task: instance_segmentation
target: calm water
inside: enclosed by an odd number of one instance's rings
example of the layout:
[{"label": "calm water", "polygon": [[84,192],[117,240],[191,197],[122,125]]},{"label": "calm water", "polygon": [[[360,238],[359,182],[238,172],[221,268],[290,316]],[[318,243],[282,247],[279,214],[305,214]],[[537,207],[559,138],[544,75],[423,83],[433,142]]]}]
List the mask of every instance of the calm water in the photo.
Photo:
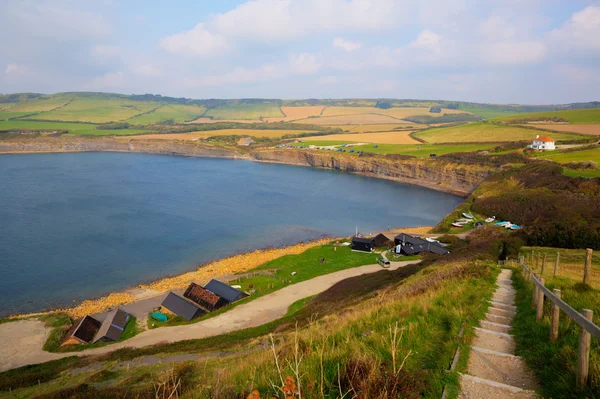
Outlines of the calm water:
[{"label": "calm water", "polygon": [[137,154],[103,153],[66,154],[0,155],[0,312],[0,316],[58,306],[116,291],[167,275],[181,273],[207,261],[257,248],[289,244],[323,235],[344,236],[352,235],[357,224],[361,232],[368,233],[395,226],[432,225],[460,203],[460,198],[424,188],[325,170],[240,161]]}]

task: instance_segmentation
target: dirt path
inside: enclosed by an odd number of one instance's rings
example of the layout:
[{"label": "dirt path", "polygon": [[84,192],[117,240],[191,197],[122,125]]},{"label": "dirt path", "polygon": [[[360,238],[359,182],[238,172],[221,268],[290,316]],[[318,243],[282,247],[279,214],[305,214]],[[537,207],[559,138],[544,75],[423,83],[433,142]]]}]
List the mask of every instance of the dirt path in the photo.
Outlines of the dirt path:
[{"label": "dirt path", "polygon": [[538,397],[535,391],[538,387],[535,377],[522,358],[515,356],[515,341],[510,332],[513,318],[516,313],[516,309],[514,305],[515,291],[512,287],[512,271],[504,268],[497,279],[498,287],[494,294],[486,315],[485,319],[480,321],[481,328],[476,328],[476,336],[472,344],[467,369],[468,374],[460,375],[461,392],[459,398],[463,399],[488,398],[495,399],[510,398],[529,399]]},{"label": "dirt path", "polygon": [[[62,353],[50,353],[42,350],[42,345],[49,332],[39,320],[28,320],[0,324],[0,351],[3,355],[0,359],[0,371],[72,356],[81,356],[105,354],[125,347],[138,348],[165,342],[170,343],[185,340],[198,339],[223,334],[233,331],[261,325],[284,316],[291,304],[301,299],[321,293],[340,281],[348,278],[383,270],[380,265],[368,265],[335,272],[291,285],[250,302],[236,307],[229,311],[215,317],[189,325],[166,327],[146,331],[126,341],[103,347],[78,352]],[[390,269],[394,270],[418,262],[392,262]]]}]

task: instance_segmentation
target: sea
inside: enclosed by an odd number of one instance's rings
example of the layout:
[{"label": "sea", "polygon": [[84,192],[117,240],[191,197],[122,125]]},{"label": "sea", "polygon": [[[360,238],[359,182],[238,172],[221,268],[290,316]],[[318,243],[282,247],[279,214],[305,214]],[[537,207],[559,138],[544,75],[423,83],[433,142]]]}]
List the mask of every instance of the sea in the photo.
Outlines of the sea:
[{"label": "sea", "polygon": [[417,186],[329,170],[237,160],[126,153],[57,153],[48,154],[0,155],[0,317],[18,313],[33,312],[71,305],[75,302],[115,292],[160,278],[185,272],[212,260],[261,248],[278,247],[326,236],[352,236],[356,230],[366,235],[393,227],[434,225],[462,201],[460,197]]}]

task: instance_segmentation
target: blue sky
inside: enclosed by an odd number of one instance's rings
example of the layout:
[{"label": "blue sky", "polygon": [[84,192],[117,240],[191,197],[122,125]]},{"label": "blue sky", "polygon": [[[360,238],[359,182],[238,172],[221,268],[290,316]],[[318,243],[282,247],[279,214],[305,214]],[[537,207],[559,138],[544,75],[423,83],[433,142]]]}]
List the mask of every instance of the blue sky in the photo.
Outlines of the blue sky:
[{"label": "blue sky", "polygon": [[0,93],[24,92],[99,91],[125,93],[150,93],[197,98],[304,98],[379,97],[462,100],[483,102],[540,104],[600,100],[600,0],[338,0],[168,1],[0,0]]}]

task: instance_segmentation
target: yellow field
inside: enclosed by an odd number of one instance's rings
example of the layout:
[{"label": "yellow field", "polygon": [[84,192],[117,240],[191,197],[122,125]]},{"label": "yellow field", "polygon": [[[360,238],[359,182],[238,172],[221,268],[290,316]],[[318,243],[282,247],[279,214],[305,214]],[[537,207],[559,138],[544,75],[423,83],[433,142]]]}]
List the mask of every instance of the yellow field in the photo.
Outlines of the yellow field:
[{"label": "yellow field", "polygon": [[561,132],[573,133],[577,133],[581,134],[588,135],[600,136],[600,124],[527,124],[528,127],[551,130]]},{"label": "yellow field", "polygon": [[297,123],[320,125],[334,125],[342,127],[338,125],[352,125],[375,124],[397,124],[399,120],[390,116],[374,114],[352,114],[348,115],[313,118],[309,118],[293,121]]},{"label": "yellow field", "polygon": [[169,134],[149,134],[126,137],[126,139],[132,139],[136,140],[145,139],[174,140],[195,140],[202,139],[213,136],[227,136],[231,135],[242,136],[265,137],[270,138],[278,138],[288,134],[313,133],[315,131],[307,130],[271,130],[249,129],[225,129],[221,130],[202,131],[185,133]]},{"label": "yellow field", "polygon": [[298,107],[281,107],[281,111],[286,115],[284,118],[265,118],[266,122],[290,121],[307,118],[313,116],[319,116],[323,110],[324,106],[300,106]]},{"label": "yellow field", "polygon": [[202,117],[187,123],[192,124],[203,124],[222,123],[226,122],[237,123],[264,123],[260,120],[235,120],[227,119],[229,120],[212,119],[204,117]]},{"label": "yellow field", "polygon": [[407,122],[409,123],[393,124],[372,124],[358,125],[350,129],[351,132],[357,132],[364,133],[375,132],[392,131],[396,129],[396,128],[401,129],[409,127],[415,127],[426,126],[419,124],[413,123]]},{"label": "yellow field", "polygon": [[401,132],[389,132],[367,133],[346,134],[342,134],[308,137],[302,139],[306,141],[331,141],[333,140],[338,141],[361,142],[379,144],[422,144],[409,136],[410,131],[403,131]]},{"label": "yellow field", "polygon": [[400,119],[410,116],[419,115],[441,116],[445,113],[449,114],[464,113],[464,111],[457,110],[443,109],[441,113],[430,113],[428,107],[400,108],[381,109],[373,107],[326,107],[323,113],[323,117],[330,116],[363,114],[374,114],[385,115]]}]

